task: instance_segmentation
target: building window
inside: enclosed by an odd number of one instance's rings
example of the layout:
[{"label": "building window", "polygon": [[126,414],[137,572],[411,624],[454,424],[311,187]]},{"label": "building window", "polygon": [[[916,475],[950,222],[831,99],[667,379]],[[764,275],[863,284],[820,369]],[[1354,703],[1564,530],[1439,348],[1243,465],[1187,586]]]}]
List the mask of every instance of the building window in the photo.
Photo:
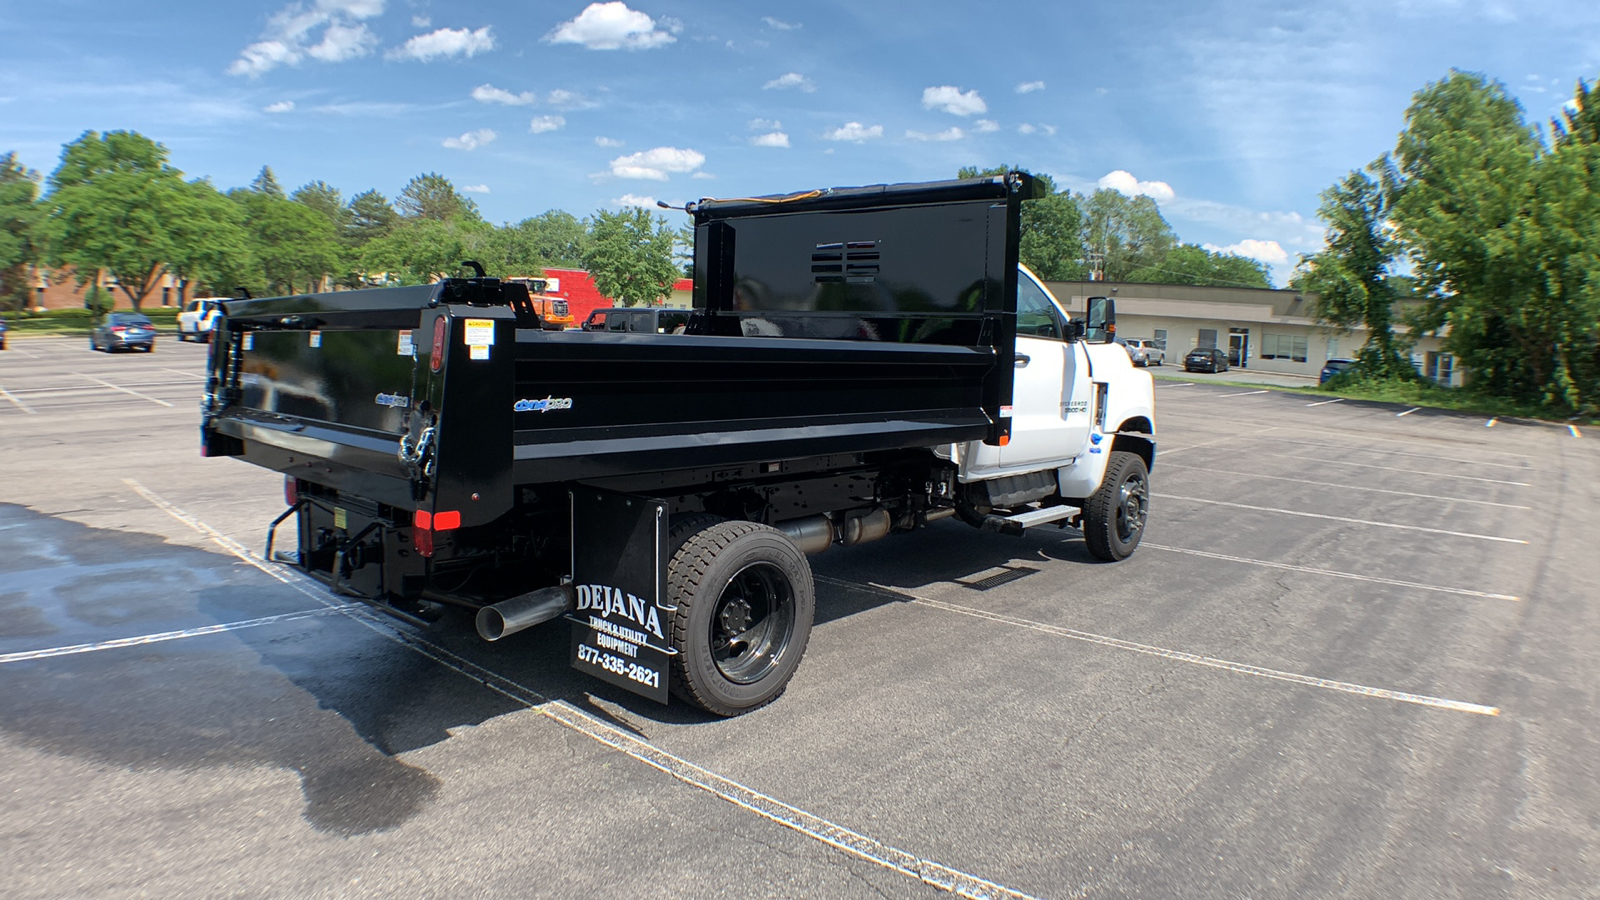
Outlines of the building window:
[{"label": "building window", "polygon": [[1441,384],[1450,385],[1453,374],[1453,357],[1450,353],[1428,352],[1425,355],[1425,369],[1424,373],[1427,378]]},{"label": "building window", "polygon": [[1202,328],[1198,330],[1198,343],[1198,348],[1215,349],[1217,345],[1217,330]]},{"label": "building window", "polygon": [[1260,359],[1285,359],[1297,362],[1306,362],[1308,357],[1308,341],[1306,336],[1284,334],[1276,335],[1268,333],[1262,336]]},{"label": "building window", "polygon": [[1167,329],[1153,329],[1153,340],[1157,348],[1165,351],[1167,348]]}]

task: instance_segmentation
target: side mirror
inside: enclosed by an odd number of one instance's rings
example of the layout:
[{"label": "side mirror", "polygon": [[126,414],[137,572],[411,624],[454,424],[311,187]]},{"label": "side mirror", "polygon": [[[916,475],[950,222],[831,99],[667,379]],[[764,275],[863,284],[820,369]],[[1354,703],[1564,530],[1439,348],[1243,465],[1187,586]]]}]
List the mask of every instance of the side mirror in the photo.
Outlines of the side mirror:
[{"label": "side mirror", "polygon": [[1066,327],[1066,339],[1069,341],[1075,341],[1083,339],[1086,333],[1086,325],[1084,320],[1080,318],[1073,318],[1068,321]]},{"label": "side mirror", "polygon": [[1087,303],[1086,340],[1091,342],[1112,343],[1115,337],[1115,308],[1114,299],[1107,297],[1089,297]]}]

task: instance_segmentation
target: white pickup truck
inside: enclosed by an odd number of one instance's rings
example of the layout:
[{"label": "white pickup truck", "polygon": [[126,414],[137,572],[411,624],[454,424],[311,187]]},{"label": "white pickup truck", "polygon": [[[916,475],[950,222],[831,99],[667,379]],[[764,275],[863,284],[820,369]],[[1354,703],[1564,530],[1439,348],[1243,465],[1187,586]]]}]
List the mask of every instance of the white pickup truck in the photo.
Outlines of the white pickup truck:
[{"label": "white pickup truck", "polygon": [[180,341],[209,341],[212,331],[220,310],[220,302],[226,298],[202,297],[189,300],[177,317],[178,336]]}]

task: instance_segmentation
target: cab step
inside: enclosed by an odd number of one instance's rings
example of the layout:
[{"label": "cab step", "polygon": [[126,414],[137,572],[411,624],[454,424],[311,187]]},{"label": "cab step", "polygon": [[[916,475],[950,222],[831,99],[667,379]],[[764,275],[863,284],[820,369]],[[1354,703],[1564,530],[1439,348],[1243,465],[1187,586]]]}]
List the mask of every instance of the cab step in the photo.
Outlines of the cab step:
[{"label": "cab step", "polygon": [[[1042,507],[1009,516],[989,515],[982,521],[981,530],[1019,536],[1029,527],[1058,522],[1080,516],[1082,511],[1079,507],[1068,505]],[[1074,523],[1065,521],[1062,528]]]}]

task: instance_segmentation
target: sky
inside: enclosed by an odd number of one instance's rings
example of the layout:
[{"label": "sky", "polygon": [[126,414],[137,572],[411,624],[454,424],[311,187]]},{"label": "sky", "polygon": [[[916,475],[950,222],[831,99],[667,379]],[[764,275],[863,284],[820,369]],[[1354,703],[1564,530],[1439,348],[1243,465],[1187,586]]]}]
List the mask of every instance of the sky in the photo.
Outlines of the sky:
[{"label": "sky", "polygon": [[149,0],[0,0],[0,148],[48,176],[65,145],[88,131],[135,130],[167,146],[173,166],[225,189],[247,185],[266,164],[286,190],[319,179],[351,196],[372,188],[393,199],[414,175],[437,171],[471,196],[493,223],[515,222],[557,208],[584,217],[597,209],[954,177],[961,166],[1017,165],[1085,193],[1101,187],[1154,197],[1181,240],[1261,259],[1282,286],[1298,257],[1322,246],[1318,193],[1392,148],[1413,93],[1456,68],[1503,82],[1535,122],[1547,122],[1572,97],[1576,80],[1600,77],[1600,4],[1589,0],[1397,0],[1354,2],[1125,0],[1119,3],[853,0],[789,3],[628,0],[601,3],[494,0]]}]

